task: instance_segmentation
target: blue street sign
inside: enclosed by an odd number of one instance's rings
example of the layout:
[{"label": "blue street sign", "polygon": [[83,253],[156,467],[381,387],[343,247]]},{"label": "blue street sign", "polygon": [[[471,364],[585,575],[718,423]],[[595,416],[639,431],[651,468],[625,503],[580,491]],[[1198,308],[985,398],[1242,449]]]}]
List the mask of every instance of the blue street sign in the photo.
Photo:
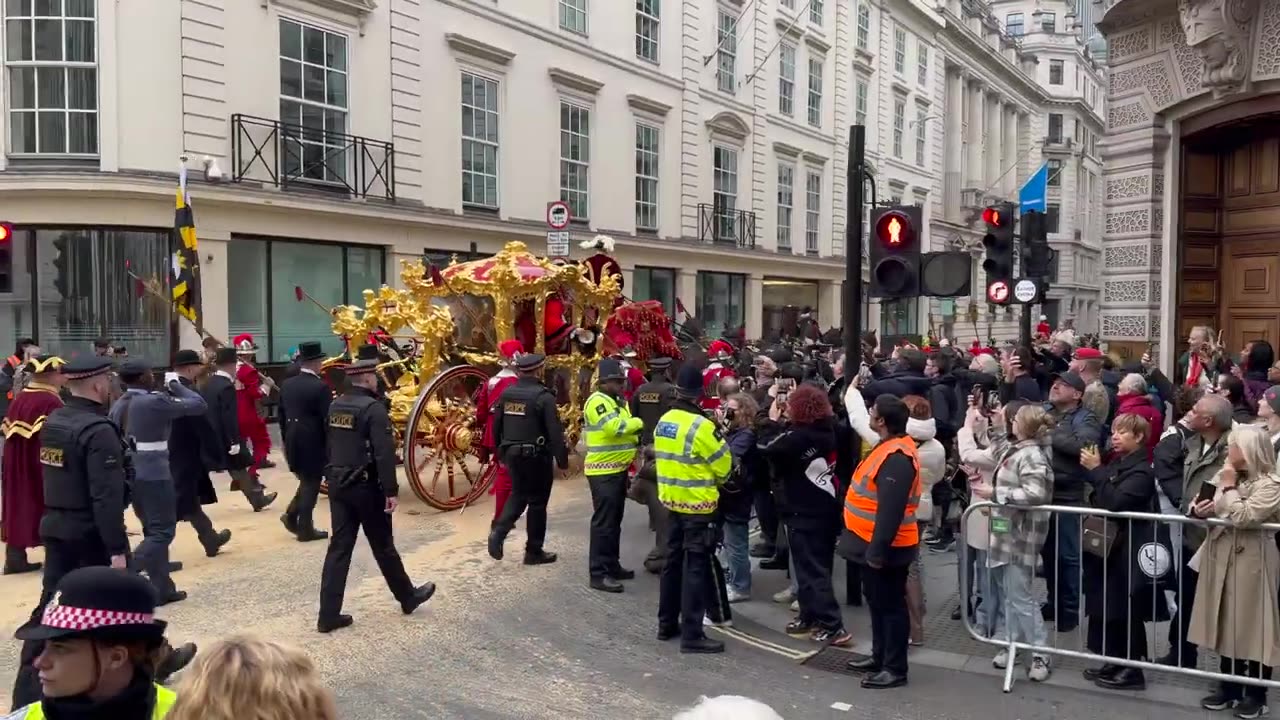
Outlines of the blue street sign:
[{"label": "blue street sign", "polygon": [[1019,198],[1020,209],[1023,213],[1033,210],[1047,213],[1048,164],[1046,163],[1028,179],[1020,191]]}]

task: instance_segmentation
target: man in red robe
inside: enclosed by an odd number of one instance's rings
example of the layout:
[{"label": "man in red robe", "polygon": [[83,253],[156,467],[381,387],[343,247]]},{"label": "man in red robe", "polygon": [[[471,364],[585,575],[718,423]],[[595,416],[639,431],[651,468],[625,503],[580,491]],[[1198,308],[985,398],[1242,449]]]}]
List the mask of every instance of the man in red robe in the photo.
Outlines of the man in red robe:
[{"label": "man in red robe", "polygon": [[721,379],[736,377],[736,373],[729,364],[733,356],[733,347],[727,342],[723,340],[716,340],[709,345],[707,353],[710,363],[703,373],[704,394],[700,406],[707,411],[716,411],[720,405],[719,388]]},{"label": "man in red robe", "polygon": [[[544,354],[548,356],[566,354],[571,350],[569,343],[575,329],[566,320],[566,310],[563,300],[556,294],[552,294],[547,297],[544,308]],[[530,353],[536,352],[536,326],[533,312],[527,308],[534,307],[531,301],[525,310],[521,311],[515,322],[515,336],[521,343],[523,352]]]},{"label": "man in red robe", "polygon": [[41,355],[27,361],[25,368],[32,378],[26,387],[17,393],[0,425],[0,431],[3,435],[3,458],[0,462],[0,531],[5,547],[4,575],[35,571],[42,565],[28,561],[26,552],[28,548],[40,546],[39,524],[44,511],[42,469],[39,459],[41,430],[48,415],[63,404],[59,394],[62,360],[55,356]]},{"label": "man in red robe", "polygon": [[258,403],[269,395],[274,383],[259,372],[253,362],[258,349],[252,336],[246,333],[236,337],[233,342],[238,358],[236,373],[237,387],[237,415],[242,434],[251,443],[253,463],[249,470],[256,477],[258,470],[270,466],[265,464],[271,445],[267,426],[258,409]]},{"label": "man in red robe", "polygon": [[494,433],[492,408],[503,392],[518,379],[513,367],[514,358],[522,352],[522,346],[519,340],[506,340],[498,345],[503,364],[502,369],[479,389],[476,398],[476,417],[478,426],[483,428],[481,447],[484,459],[495,458],[496,474],[491,494],[495,495],[495,506],[493,522],[496,522],[512,492],[512,483],[510,474],[497,453],[496,440]]}]

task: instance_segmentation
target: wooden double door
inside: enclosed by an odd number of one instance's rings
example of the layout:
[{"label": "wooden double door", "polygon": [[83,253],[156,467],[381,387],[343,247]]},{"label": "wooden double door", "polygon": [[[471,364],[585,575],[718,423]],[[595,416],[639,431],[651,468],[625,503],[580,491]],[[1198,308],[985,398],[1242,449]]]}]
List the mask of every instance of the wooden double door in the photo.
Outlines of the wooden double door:
[{"label": "wooden double door", "polygon": [[1203,134],[1186,142],[1183,157],[1183,190],[1177,323],[1183,339],[1194,325],[1208,325],[1222,330],[1223,343],[1234,353],[1251,340],[1266,339],[1275,346],[1280,339],[1280,117],[1272,117],[1270,122]]}]

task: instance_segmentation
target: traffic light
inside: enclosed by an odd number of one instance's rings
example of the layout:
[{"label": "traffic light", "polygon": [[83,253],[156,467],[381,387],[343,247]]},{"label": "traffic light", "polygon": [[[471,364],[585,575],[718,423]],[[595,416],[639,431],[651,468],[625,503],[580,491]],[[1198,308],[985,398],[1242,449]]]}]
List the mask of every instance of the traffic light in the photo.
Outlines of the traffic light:
[{"label": "traffic light", "polygon": [[1028,278],[1041,279],[1048,278],[1052,273],[1052,267],[1057,253],[1048,244],[1046,216],[1042,213],[1037,211],[1027,211],[1021,217],[1021,238],[1024,248],[1023,275]]},{"label": "traffic light", "polygon": [[870,252],[871,274],[870,296],[889,299],[919,297],[920,293],[921,244],[920,231],[923,226],[923,215],[921,206],[894,205],[887,207],[873,209],[871,216],[873,236]]},{"label": "traffic light", "polygon": [[1011,295],[1011,284],[1014,268],[1014,232],[1015,218],[1013,205],[1008,203],[985,208],[982,213],[982,218],[988,229],[982,241],[986,254],[982,267],[986,275],[987,299],[989,303],[1003,305],[1009,302]]},{"label": "traffic light", "polygon": [[0,293],[11,293],[13,289],[13,258],[12,247],[14,235],[12,225],[4,222],[0,222]]}]

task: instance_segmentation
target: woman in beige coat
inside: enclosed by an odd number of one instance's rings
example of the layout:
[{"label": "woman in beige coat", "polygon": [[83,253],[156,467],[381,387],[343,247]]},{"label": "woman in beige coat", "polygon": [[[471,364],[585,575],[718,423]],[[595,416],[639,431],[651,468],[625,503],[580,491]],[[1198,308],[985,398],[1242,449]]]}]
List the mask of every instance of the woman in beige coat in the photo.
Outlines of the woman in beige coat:
[{"label": "woman in beige coat", "polygon": [[[1196,517],[1216,517],[1228,521],[1233,527],[1214,526],[1190,564],[1198,566],[1199,576],[1187,640],[1221,656],[1220,672],[1270,680],[1272,668],[1280,661],[1280,607],[1275,590],[1280,573],[1280,557],[1273,538],[1274,533],[1260,529],[1259,525],[1280,519],[1280,478],[1276,474],[1276,455],[1266,430],[1256,426],[1237,426],[1228,437],[1228,458],[1216,479],[1217,490],[1213,499],[1197,502],[1193,510]],[[1214,693],[1201,702],[1206,709],[1219,710],[1236,707],[1236,717],[1249,718],[1261,716],[1266,706],[1266,688],[1223,681]]]}]

